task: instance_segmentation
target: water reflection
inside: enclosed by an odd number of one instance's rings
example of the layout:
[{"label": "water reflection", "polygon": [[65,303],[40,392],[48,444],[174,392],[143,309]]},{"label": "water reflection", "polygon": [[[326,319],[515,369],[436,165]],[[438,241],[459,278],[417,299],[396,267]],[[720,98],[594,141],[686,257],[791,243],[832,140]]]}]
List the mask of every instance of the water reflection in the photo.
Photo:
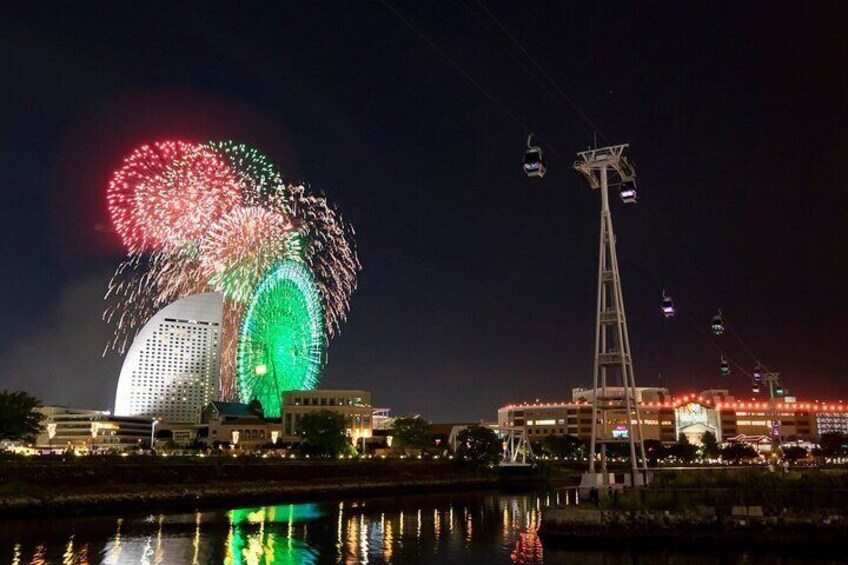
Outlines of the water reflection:
[{"label": "water reflection", "polygon": [[[0,563],[29,564],[141,563],[146,564],[216,563],[249,565],[334,563],[465,563],[470,562],[531,564],[546,563],[662,563],[701,564],[725,562],[726,556],[699,556],[672,554],[636,557],[629,551],[576,552],[544,547],[538,531],[546,506],[552,503],[575,504],[573,491],[552,491],[532,494],[510,495],[495,493],[454,494],[373,498],[353,501],[274,505],[237,508],[225,511],[210,511],[142,516],[75,518],[40,522],[28,521],[0,523]],[[771,559],[768,563],[791,563],[791,560]],[[766,562],[745,556],[745,563]]]},{"label": "water reflection", "polygon": [[228,512],[229,530],[226,540],[224,563],[228,565],[293,564],[308,564],[317,562],[318,551],[308,543],[307,522],[324,518],[324,513],[317,504],[291,504],[285,505],[235,509]]}]

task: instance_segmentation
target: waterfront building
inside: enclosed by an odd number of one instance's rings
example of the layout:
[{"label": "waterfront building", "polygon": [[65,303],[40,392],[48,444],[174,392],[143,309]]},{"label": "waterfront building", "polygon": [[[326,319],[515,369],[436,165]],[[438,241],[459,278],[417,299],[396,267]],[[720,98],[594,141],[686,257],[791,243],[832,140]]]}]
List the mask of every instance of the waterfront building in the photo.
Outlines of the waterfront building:
[{"label": "waterfront building", "polygon": [[282,397],[281,417],[284,437],[287,441],[298,441],[300,431],[300,421],[305,414],[322,410],[326,410],[342,414],[345,419],[347,433],[354,443],[361,438],[370,438],[373,434],[373,415],[374,409],[371,404],[371,393],[363,390],[305,390],[284,392]]},{"label": "waterfront building", "polygon": [[848,434],[848,412],[841,403],[826,405],[820,410],[815,410],[815,424],[819,436],[825,433],[837,433]]},{"label": "waterfront building", "polygon": [[205,293],[186,297],[167,306],[155,314],[141,329],[129,348],[120,373],[115,402],[115,414],[153,418],[170,422],[195,423],[199,421],[202,409],[217,397],[223,305],[222,295],[218,293]]},{"label": "waterfront building", "polygon": [[37,435],[35,445],[39,448],[101,450],[121,450],[146,447],[150,445],[152,421],[148,418],[124,416],[116,416],[107,411],[81,409],[58,406],[45,406],[37,409],[45,416],[42,422],[42,431]]},{"label": "waterfront building", "polygon": [[[671,397],[668,389],[664,387],[635,387],[635,395],[636,401],[640,403],[649,402],[657,402],[662,403],[670,399]],[[572,389],[572,402],[579,402],[584,401],[591,404],[594,397],[594,390],[578,387]],[[603,388],[603,398],[609,399],[612,398],[624,399],[625,391],[624,387],[618,386],[608,386]]]},{"label": "waterfront building", "polygon": [[[767,400],[737,400],[725,389],[713,389],[672,398],[666,389],[645,387],[636,393],[645,439],[655,439],[667,444],[677,441],[684,434],[690,442],[697,445],[705,432],[712,432],[719,442],[741,441],[749,438],[759,446],[762,437],[777,433],[781,442],[816,442],[823,433],[839,431],[848,434],[848,409],[841,403],[798,402],[793,396],[776,400],[774,406]],[[571,435],[587,441],[591,439],[591,409],[592,392],[578,388],[573,390],[571,402],[527,403],[504,406],[498,410],[498,423],[501,429],[522,428],[532,442],[539,442],[549,435]],[[625,410],[607,410],[605,420],[599,437],[626,438],[628,416]],[[613,387],[607,387],[607,397],[612,393]]]},{"label": "waterfront building", "polygon": [[205,442],[211,447],[223,445],[229,445],[246,449],[256,448],[269,444],[277,444],[281,437],[281,426],[279,422],[265,420],[260,407],[247,404],[219,402],[211,403],[204,408],[201,418],[201,423],[206,429],[200,433],[205,433]]},{"label": "waterfront building", "polygon": [[[587,441],[591,439],[593,391],[575,387],[570,402],[534,403],[526,403],[502,407],[498,411],[498,426],[501,432],[515,428],[523,429],[528,439],[533,442],[538,442],[551,435],[571,435]],[[668,389],[656,387],[637,387],[636,396],[640,409],[644,439],[653,439],[669,443],[675,441],[676,437],[673,407],[668,404]],[[605,410],[606,417],[598,436],[626,440],[628,438],[628,416],[626,410],[622,408]],[[619,394],[623,397],[624,391],[623,387],[606,387],[606,398]]]}]

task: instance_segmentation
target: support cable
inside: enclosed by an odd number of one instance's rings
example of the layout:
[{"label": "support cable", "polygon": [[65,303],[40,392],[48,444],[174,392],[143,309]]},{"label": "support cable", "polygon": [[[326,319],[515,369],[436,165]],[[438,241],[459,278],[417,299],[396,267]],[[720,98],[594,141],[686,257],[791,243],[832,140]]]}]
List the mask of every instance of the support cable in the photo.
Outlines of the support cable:
[{"label": "support cable", "polygon": [[[385,7],[411,30],[434,51],[444,59],[472,85],[476,88],[496,107],[522,129],[525,134],[533,133],[532,129],[512,112],[474,77],[444,50],[417,27],[387,0],[380,0]],[[538,134],[534,133],[534,136],[539,139],[548,150],[568,161],[566,157]]]},{"label": "support cable", "polygon": [[484,3],[480,0],[475,0],[477,4],[504,34],[509,38],[512,43],[530,62],[548,82],[556,93],[568,104],[585,124],[589,126],[590,132],[597,133],[605,142],[610,143],[606,136],[582,110],[564,91],[559,85],[524,46],[515,37],[494,15]]}]

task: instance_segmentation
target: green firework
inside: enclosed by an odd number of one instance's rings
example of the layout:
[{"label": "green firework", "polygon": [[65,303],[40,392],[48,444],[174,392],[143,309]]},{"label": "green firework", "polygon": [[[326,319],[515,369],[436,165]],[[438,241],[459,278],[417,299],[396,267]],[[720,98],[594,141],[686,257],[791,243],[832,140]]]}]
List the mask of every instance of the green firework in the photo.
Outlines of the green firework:
[{"label": "green firework", "polygon": [[262,205],[277,189],[280,176],[276,166],[262,153],[246,144],[229,141],[213,141],[205,145],[226,161],[241,176],[243,196],[247,205],[253,206]]},{"label": "green firework", "polygon": [[283,260],[260,281],[242,320],[237,357],[237,376],[240,399],[246,403],[255,398],[261,401],[266,417],[279,417],[282,392],[294,390],[309,390],[315,387],[322,366],[325,348],[323,307],[318,289],[307,267],[297,261]]}]

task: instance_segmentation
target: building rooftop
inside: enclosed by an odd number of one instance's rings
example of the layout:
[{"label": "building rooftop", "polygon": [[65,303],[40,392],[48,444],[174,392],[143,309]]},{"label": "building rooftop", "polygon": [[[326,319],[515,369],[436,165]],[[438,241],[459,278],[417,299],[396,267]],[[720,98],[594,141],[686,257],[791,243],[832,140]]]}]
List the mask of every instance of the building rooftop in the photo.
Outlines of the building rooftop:
[{"label": "building rooftop", "polygon": [[258,415],[250,409],[247,404],[227,402],[214,401],[209,404],[217,410],[223,416],[257,417]]}]

